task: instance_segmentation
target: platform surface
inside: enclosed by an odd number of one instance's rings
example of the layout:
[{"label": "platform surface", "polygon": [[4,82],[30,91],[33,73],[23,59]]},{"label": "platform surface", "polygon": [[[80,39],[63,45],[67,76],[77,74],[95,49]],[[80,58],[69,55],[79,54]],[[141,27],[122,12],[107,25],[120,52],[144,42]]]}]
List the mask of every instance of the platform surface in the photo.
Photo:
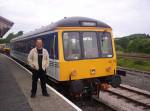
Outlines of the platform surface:
[{"label": "platform surface", "polygon": [[26,70],[22,68],[13,61],[9,59],[5,56],[1,54],[0,55],[0,97],[0,111],[76,111],[76,109],[69,104],[63,99],[54,92],[51,89],[47,88],[48,92],[50,95],[50,97],[46,97],[42,96],[41,87],[40,89],[40,84],[38,84],[38,88],[36,98],[30,98],[31,84],[31,75]]}]

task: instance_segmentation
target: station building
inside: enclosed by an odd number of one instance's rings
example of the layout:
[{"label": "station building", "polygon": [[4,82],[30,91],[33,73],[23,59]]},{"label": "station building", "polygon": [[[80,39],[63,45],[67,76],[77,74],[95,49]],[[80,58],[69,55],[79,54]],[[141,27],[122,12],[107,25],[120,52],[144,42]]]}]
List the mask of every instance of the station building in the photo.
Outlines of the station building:
[{"label": "station building", "polygon": [[8,30],[12,27],[14,23],[11,21],[1,16],[0,17],[0,38],[1,38],[5,35],[3,34],[7,34],[5,33],[9,31]]}]

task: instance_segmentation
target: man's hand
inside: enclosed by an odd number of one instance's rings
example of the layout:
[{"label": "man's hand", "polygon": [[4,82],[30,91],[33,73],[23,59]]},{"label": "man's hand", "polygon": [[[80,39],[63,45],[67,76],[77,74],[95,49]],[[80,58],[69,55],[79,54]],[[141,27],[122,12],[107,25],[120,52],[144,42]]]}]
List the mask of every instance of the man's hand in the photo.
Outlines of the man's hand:
[{"label": "man's hand", "polygon": [[33,64],[32,63],[32,68],[35,69],[36,69],[35,65]]}]

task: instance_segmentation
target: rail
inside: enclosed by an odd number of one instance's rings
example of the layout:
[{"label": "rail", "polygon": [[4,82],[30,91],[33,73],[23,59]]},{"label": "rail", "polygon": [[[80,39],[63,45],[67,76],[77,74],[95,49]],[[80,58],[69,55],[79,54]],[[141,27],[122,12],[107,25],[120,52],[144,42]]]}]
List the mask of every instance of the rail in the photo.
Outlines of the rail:
[{"label": "rail", "polygon": [[150,92],[146,91],[133,87],[126,85],[121,85],[120,87],[116,88],[110,88],[109,90],[100,92],[100,94],[99,98],[95,97],[94,97],[96,100],[104,103],[115,110],[124,111],[134,111],[132,110],[139,111],[149,111],[150,107]]}]

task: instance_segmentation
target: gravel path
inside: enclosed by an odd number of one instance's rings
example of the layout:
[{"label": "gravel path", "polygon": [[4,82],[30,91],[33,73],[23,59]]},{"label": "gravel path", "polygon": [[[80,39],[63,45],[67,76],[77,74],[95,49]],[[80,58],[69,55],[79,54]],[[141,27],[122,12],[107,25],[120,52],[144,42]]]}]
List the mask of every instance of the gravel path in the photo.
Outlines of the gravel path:
[{"label": "gravel path", "polygon": [[128,74],[124,77],[122,77],[122,83],[125,84],[135,87],[145,90],[150,91],[150,75],[138,73],[134,74],[126,73]]}]

